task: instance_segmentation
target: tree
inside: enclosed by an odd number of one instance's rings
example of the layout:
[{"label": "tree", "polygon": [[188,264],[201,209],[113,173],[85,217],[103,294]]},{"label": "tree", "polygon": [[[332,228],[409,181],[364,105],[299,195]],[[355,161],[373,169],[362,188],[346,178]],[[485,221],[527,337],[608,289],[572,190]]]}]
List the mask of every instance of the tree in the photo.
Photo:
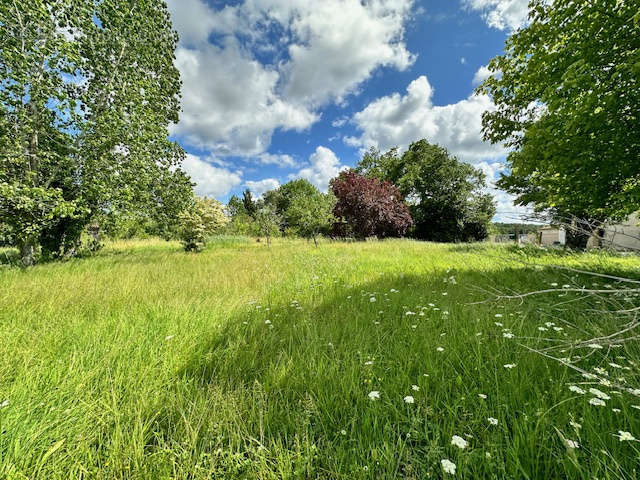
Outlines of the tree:
[{"label": "tree", "polygon": [[253,199],[250,189],[246,189],[243,193],[243,199],[242,199],[244,210],[248,215],[255,219],[258,207]]},{"label": "tree", "polygon": [[396,237],[404,235],[413,223],[409,210],[403,201],[403,196],[399,189],[387,181],[382,181],[376,178],[368,178],[351,170],[347,170],[331,181],[331,188],[337,200],[334,210],[334,214],[337,218],[345,220],[352,233],[359,238],[374,236],[381,238],[388,237]]},{"label": "tree", "polygon": [[597,225],[606,219],[621,219],[640,208],[640,13],[637,2],[591,0],[586,2],[533,0],[530,4],[530,25],[512,34],[506,42],[505,54],[492,59],[488,67],[495,74],[478,87],[478,92],[491,95],[497,110],[483,113],[484,138],[494,143],[503,143],[514,150],[508,156],[509,172],[500,179],[498,186],[517,196],[517,204],[534,206],[537,211],[549,211],[560,220],[577,217]]},{"label": "tree", "polygon": [[312,192],[308,192],[303,195],[296,195],[291,198],[286,213],[287,220],[290,226],[294,227],[300,235],[306,238],[312,238],[317,247],[317,237],[323,230],[327,230],[333,221],[334,217],[332,211],[335,204],[335,197],[331,194],[323,194],[314,187]]},{"label": "tree", "polygon": [[317,196],[319,192],[317,188],[306,179],[294,179],[282,185],[277,189],[266,192],[263,196],[263,200],[264,204],[272,206],[281,218],[281,224],[280,226],[282,234],[285,235],[286,231],[292,227],[291,218],[288,211],[294,198],[312,197]]},{"label": "tree", "polygon": [[263,204],[257,209],[256,213],[255,220],[260,232],[266,237],[267,243],[270,247],[271,240],[271,236],[279,232],[280,225],[282,220],[281,217],[273,206],[269,204]]},{"label": "tree", "polygon": [[412,235],[421,239],[446,242],[480,240],[486,238],[490,221],[496,212],[492,196],[482,192],[486,185],[483,172],[449,154],[445,148],[430,144],[424,139],[411,144],[409,148],[401,157],[395,148],[384,154],[374,149],[369,150],[358,164],[356,170],[368,176],[385,180],[396,185],[404,198],[408,201],[414,224]]},{"label": "tree", "polygon": [[[178,121],[180,81],[174,62],[177,35],[172,29],[166,4],[160,0],[60,0],[53,5],[45,0],[34,0],[26,2],[0,2],[0,190],[0,217],[12,232],[25,264],[32,264],[38,245],[55,256],[74,251],[85,227],[100,218],[125,212],[162,209],[170,201],[160,195],[183,192],[185,175],[178,169],[184,153],[178,145],[168,140],[168,125]],[[167,182],[182,186],[176,189],[166,188]]]},{"label": "tree", "polygon": [[204,197],[194,197],[191,206],[179,215],[180,222],[179,235],[185,251],[199,251],[203,249],[206,244],[208,238],[218,231],[228,223],[229,219],[225,214],[223,205],[215,199]]}]

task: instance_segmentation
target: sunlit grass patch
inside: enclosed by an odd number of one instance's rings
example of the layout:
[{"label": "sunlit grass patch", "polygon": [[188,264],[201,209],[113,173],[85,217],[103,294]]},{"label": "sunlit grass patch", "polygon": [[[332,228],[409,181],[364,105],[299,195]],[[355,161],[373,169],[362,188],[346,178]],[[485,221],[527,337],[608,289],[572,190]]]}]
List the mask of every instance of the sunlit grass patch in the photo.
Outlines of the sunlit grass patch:
[{"label": "sunlit grass patch", "polygon": [[470,305],[490,297],[491,288],[519,292],[587,281],[582,276],[547,268],[551,263],[618,272],[638,277],[637,259],[600,254],[536,256],[534,266],[511,260],[515,253],[506,247],[441,245],[407,241],[311,244],[297,240],[279,240],[270,247],[251,240],[223,239],[200,254],[183,253],[178,244],[159,240],[115,242],[94,258],[0,272],[0,431],[0,477],[59,478],[488,478],[636,478],[640,451],[640,397],[613,385],[640,386],[640,347],[631,341],[614,348],[580,347],[552,354],[582,368],[588,375],[527,350],[615,332],[614,318],[592,312],[598,299],[551,308],[552,304],[568,301],[573,293]]}]

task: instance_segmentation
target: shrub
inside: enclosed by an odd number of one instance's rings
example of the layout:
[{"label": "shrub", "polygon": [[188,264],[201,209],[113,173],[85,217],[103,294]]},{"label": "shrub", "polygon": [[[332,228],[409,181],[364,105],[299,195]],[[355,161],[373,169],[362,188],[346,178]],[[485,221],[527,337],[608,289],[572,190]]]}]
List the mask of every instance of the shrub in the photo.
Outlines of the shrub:
[{"label": "shrub", "polygon": [[194,201],[190,208],[182,212],[179,217],[180,222],[179,233],[180,240],[184,247],[185,251],[199,251],[203,249],[206,244],[207,238],[213,234],[229,222],[225,214],[223,205],[215,199],[198,197],[195,197]]}]

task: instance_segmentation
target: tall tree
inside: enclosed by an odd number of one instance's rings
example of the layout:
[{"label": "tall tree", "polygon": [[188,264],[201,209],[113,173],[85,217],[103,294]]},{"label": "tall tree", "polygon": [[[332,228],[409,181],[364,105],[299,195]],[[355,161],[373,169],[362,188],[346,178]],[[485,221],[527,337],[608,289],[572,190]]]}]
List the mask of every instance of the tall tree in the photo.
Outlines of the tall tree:
[{"label": "tall tree", "polygon": [[179,74],[173,63],[177,35],[172,29],[166,4],[161,0],[60,0],[54,3],[46,0],[11,1],[0,2],[0,190],[0,219],[10,227],[25,263],[32,263],[36,247],[41,244],[55,254],[74,249],[85,226],[102,216],[140,209],[160,209],[169,203],[190,199],[190,184],[185,191],[185,175],[178,169],[183,156],[182,148],[168,140],[168,125],[178,120],[180,83]]},{"label": "tall tree", "polygon": [[483,172],[449,154],[445,148],[430,144],[425,139],[412,143],[409,148],[401,157],[395,148],[384,154],[374,149],[367,152],[357,166],[356,170],[369,176],[385,180],[397,186],[409,205],[414,224],[412,234],[417,238],[436,241],[463,241],[480,240],[486,238],[490,221],[496,212],[492,196],[482,191],[486,185]]},{"label": "tall tree", "polygon": [[244,210],[250,217],[255,218],[257,211],[258,207],[256,203],[253,198],[251,191],[247,188],[243,193],[243,197],[242,201]]},{"label": "tall tree", "polygon": [[598,220],[619,219],[640,208],[640,11],[637,1],[592,0],[579,2],[568,0],[535,0],[530,3],[530,25],[510,35],[506,43],[505,54],[494,58],[488,67],[495,74],[478,87],[478,92],[491,95],[497,110],[483,113],[484,138],[495,143],[503,143],[514,150],[508,157],[509,172],[500,179],[499,186],[516,195],[519,205],[533,205],[539,211],[548,210],[560,217],[575,216]]}]

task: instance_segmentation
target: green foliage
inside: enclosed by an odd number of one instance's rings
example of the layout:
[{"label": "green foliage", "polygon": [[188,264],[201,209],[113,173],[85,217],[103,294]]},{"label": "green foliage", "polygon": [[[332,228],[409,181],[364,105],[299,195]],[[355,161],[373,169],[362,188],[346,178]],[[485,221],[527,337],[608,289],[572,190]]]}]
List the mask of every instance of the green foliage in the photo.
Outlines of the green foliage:
[{"label": "green foliage", "polygon": [[257,212],[258,208],[257,204],[253,199],[251,191],[247,188],[243,193],[243,197],[242,201],[245,212],[251,217],[255,219],[255,216]]},{"label": "green foliage", "polygon": [[561,218],[575,216],[586,219],[621,219],[640,208],[640,26],[636,20],[639,12],[637,1],[594,0],[587,2],[534,0],[530,5],[531,24],[511,35],[506,43],[505,54],[494,58],[489,65],[490,71],[501,74],[488,78],[477,91],[491,96],[497,109],[483,114],[484,137],[494,143],[504,143],[514,151],[507,158],[510,170],[499,182],[499,186],[516,195],[519,205],[533,204],[538,211],[549,210]]},{"label": "green foliage", "polygon": [[297,230],[295,231],[304,238],[312,238],[317,247],[317,238],[320,233],[328,230],[334,221],[333,210],[336,200],[332,193],[324,194],[313,187],[314,190],[304,190],[304,193],[295,194],[290,197],[289,204],[285,214],[289,225]]},{"label": "green foliage", "polygon": [[25,261],[31,262],[36,248],[41,245],[44,253],[58,257],[75,251],[85,226],[97,221],[138,211],[154,216],[161,229],[167,230],[169,221],[183,209],[191,194],[188,178],[178,168],[184,154],[178,145],[168,140],[168,124],[178,121],[180,82],[173,58],[178,37],[172,29],[166,4],[161,0],[61,0],[53,5],[45,0],[0,2],[0,187],[0,214],[12,232],[14,244],[22,250]]},{"label": "green foliage", "polygon": [[257,210],[255,214],[255,222],[261,234],[265,236],[267,240],[267,244],[270,245],[271,237],[279,233],[282,220],[281,216],[277,213],[275,208],[269,204],[262,204]]},{"label": "green foliage", "polygon": [[201,251],[207,243],[208,237],[219,231],[227,224],[229,220],[224,211],[224,207],[221,203],[214,199],[205,197],[195,197],[193,203],[190,208],[182,212],[179,216],[180,223],[179,232],[179,236],[185,251]]},{"label": "green foliage", "polygon": [[398,187],[409,205],[414,223],[412,234],[419,239],[449,242],[479,240],[486,238],[490,221],[496,212],[492,196],[481,191],[486,186],[484,175],[481,171],[466,163],[459,161],[443,147],[429,144],[425,139],[412,144],[402,156],[398,155],[397,148],[383,154],[374,148],[368,151],[357,165],[356,170],[369,176],[388,181]]}]

